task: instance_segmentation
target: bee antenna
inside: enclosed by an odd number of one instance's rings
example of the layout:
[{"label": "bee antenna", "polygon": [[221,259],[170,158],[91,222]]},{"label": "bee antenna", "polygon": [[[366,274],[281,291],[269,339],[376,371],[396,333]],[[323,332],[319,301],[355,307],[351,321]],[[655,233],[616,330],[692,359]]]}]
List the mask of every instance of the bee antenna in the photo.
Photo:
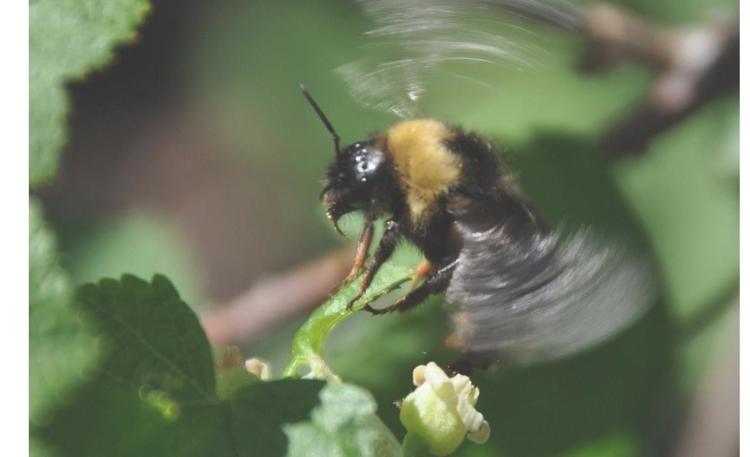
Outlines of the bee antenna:
[{"label": "bee antenna", "polygon": [[321,120],[324,124],[326,128],[332,136],[334,142],[335,150],[337,156],[341,154],[340,147],[340,140],[339,136],[333,127],[329,120],[322,111],[318,104],[307,90],[304,85],[305,84],[300,84],[300,88],[304,96],[318,115]]}]

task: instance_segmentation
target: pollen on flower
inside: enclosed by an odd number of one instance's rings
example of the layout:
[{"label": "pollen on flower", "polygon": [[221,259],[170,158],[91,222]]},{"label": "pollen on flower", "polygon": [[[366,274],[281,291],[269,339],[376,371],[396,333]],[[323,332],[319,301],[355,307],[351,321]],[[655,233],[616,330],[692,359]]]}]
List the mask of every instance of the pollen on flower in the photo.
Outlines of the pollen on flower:
[{"label": "pollen on flower", "polygon": [[420,437],[428,446],[432,454],[442,456],[452,453],[467,437],[472,441],[479,443],[486,442],[490,434],[489,424],[475,408],[479,395],[479,389],[474,386],[469,378],[463,375],[448,376],[437,364],[431,362],[415,368],[412,373],[412,379],[416,389],[404,399],[401,407],[400,418],[407,431]]}]

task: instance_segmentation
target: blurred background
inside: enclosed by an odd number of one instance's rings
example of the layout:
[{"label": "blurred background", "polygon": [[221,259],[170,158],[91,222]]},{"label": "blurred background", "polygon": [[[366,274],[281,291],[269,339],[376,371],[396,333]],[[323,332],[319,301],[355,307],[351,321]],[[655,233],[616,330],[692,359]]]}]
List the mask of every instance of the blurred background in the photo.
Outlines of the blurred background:
[{"label": "blurred background", "polygon": [[[670,31],[717,31],[721,65],[700,67],[700,57],[675,51],[655,63],[648,52],[629,56],[632,33],[611,44],[607,34],[590,27],[587,34],[519,16],[476,25],[506,36],[515,58],[492,65],[460,69],[469,79],[436,70],[420,101],[422,112],[477,131],[498,143],[522,186],[550,220],[570,228],[584,224],[639,241],[653,256],[660,270],[660,300],[642,320],[607,343],[569,359],[528,367],[508,367],[478,376],[480,407],[494,429],[491,441],[485,446],[463,445],[460,455],[543,456],[738,455],[738,359],[739,123],[737,65],[731,45],[739,7],[735,0],[629,0],[614,3],[655,30],[663,30],[677,49],[680,35]],[[71,86],[70,140],[64,151],[60,177],[38,192],[60,237],[63,264],[80,284],[105,276],[166,274],[200,316],[213,343],[241,346],[243,355],[265,357],[278,371],[286,359],[292,332],[348,270],[359,223],[355,216],[343,221],[348,238],[339,237],[325,218],[318,197],[326,166],[333,156],[330,138],[297,90],[304,81],[348,144],[389,126],[399,118],[364,104],[337,69],[368,57],[367,33],[380,19],[353,0],[218,1],[156,0],[135,42],[119,50],[112,65]],[[377,397],[380,415],[397,435],[402,432],[393,402],[410,390],[410,368],[427,361],[451,362],[442,344],[447,332],[439,298],[404,316],[357,316],[338,329],[326,351],[341,378],[366,386]],[[678,73],[677,95],[689,91],[688,102],[669,105],[661,95],[671,70]],[[394,260],[411,266],[420,260],[416,252],[405,245]],[[533,9],[542,3],[520,2]]]}]

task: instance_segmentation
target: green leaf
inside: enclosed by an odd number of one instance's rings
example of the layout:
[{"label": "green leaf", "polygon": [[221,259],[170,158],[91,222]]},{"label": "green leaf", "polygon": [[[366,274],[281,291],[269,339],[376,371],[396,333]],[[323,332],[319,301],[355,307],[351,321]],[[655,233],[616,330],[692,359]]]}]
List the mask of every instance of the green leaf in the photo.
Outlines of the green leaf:
[{"label": "green leaf", "polygon": [[[721,147],[736,136],[738,99],[728,98],[710,105],[657,138],[640,160],[624,165],[618,172],[618,178],[628,199],[637,210],[649,235],[663,271],[670,309],[681,324],[688,325],[729,291],[737,289],[739,270],[739,204],[735,178],[725,172],[717,154],[717,150],[726,156]],[[739,150],[735,148],[730,154],[739,156]]]},{"label": "green leaf", "polygon": [[350,385],[329,382],[320,393],[321,405],[314,409],[309,421],[283,427],[290,441],[288,457],[309,456],[350,456],[354,457],[381,456],[401,456],[400,444],[375,414],[376,404],[367,392],[360,388]]},{"label": "green leaf", "polygon": [[161,404],[104,379],[90,385],[64,414],[58,416],[53,427],[48,427],[46,437],[67,455],[73,456],[82,455],[154,455],[235,457],[240,456],[284,456],[288,446],[288,440],[282,429],[283,424],[306,420],[319,401],[318,395],[324,384],[318,381],[300,380],[286,380],[260,383],[240,389],[230,401],[219,401],[175,403],[174,413],[165,414]]},{"label": "green leaf", "polygon": [[320,403],[320,393],[325,383],[313,380],[282,380],[270,382],[262,382],[240,390],[231,402],[232,428],[240,455],[279,456],[286,454],[289,444],[288,439],[283,430],[283,425],[308,419],[312,409]]},{"label": "green leaf", "polygon": [[142,20],[149,8],[148,0],[38,0],[31,3],[29,9],[30,95],[30,181],[33,186],[51,179],[55,174],[58,166],[59,152],[65,141],[64,125],[68,104],[64,84],[84,77],[86,72],[102,67],[111,59],[113,47],[134,37],[136,27]]},{"label": "green leaf", "polygon": [[310,412],[319,402],[318,394],[323,386],[323,382],[304,380],[288,380],[260,383],[240,389],[230,401],[174,402],[169,412],[164,406],[169,403],[169,399],[144,396],[109,379],[100,378],[82,390],[70,407],[56,415],[54,422],[43,431],[43,435],[63,456],[104,455],[130,456],[134,455],[235,457],[240,456],[284,456],[289,443],[282,429],[283,424],[305,420],[309,417]]},{"label": "green leaf", "polygon": [[[217,395],[211,350],[197,319],[166,278],[158,276],[147,282],[132,276],[125,276],[119,281],[108,279],[80,288],[78,309],[83,310],[99,334],[104,353],[99,367],[62,407],[56,409],[46,421],[33,429],[33,433],[43,440],[42,444],[63,456],[98,455],[120,456],[143,455],[206,456],[282,456],[287,452],[288,440],[282,425],[309,420],[310,412],[321,402],[319,394],[325,383],[308,380],[286,380],[270,382],[241,383]],[[373,410],[368,404],[352,403],[356,409]]]},{"label": "green leaf", "polygon": [[101,370],[117,379],[127,379],[128,384],[137,391],[142,389],[163,391],[177,400],[209,400],[215,398],[215,382],[212,357],[208,342],[196,316],[179,297],[175,289],[165,277],[156,275],[150,283],[126,274],[120,281],[105,279],[94,285],[88,285],[81,288],[79,294],[80,307],[88,314],[99,330],[109,340],[111,354],[117,354],[107,358]]},{"label": "green leaf", "polygon": [[44,222],[40,205],[32,199],[30,205],[29,298],[30,394],[29,401],[31,423],[42,423],[47,412],[66,398],[72,388],[91,367],[97,357],[98,349],[95,339],[70,305],[71,289],[66,273],[57,264],[56,243],[54,237]]},{"label": "green leaf", "polygon": [[155,399],[148,401],[145,396],[141,397],[126,385],[104,377],[97,377],[80,387],[64,408],[57,409],[50,417],[46,426],[37,428],[34,431],[48,447],[56,451],[59,456],[104,455],[113,456],[144,455],[169,455],[168,451],[175,441],[176,428],[173,421],[164,416]]},{"label": "green leaf", "polygon": [[121,281],[103,280],[97,285],[86,285],[79,290],[77,308],[85,315],[93,330],[97,331],[102,353],[99,365],[63,407],[57,409],[34,432],[61,455],[132,455],[141,454],[166,455],[178,448],[185,421],[189,424],[206,424],[211,416],[207,411],[199,416],[200,420],[184,417],[185,401],[199,402],[206,408],[216,406],[210,401],[214,396],[213,364],[206,339],[195,316],[181,301],[169,282],[164,277],[155,277],[151,284],[128,275]]},{"label": "green leaf", "polygon": [[328,367],[323,358],[323,344],[332,330],[345,319],[386,294],[394,290],[412,277],[411,269],[391,264],[383,266],[362,298],[354,304],[351,308],[347,308],[348,303],[355,297],[359,287],[359,281],[355,280],[345,285],[314,312],[297,332],[294,337],[292,347],[292,357],[284,372],[284,376],[297,376],[301,368],[306,367],[310,368],[312,376],[320,378],[335,376]]}]

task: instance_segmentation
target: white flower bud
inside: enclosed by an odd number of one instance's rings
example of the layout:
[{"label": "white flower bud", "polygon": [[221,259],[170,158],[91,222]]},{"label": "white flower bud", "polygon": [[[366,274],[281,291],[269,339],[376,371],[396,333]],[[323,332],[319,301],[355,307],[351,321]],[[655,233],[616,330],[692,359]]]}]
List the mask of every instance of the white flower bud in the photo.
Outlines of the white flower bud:
[{"label": "white flower bud", "polygon": [[469,378],[463,375],[449,377],[434,361],[425,365],[421,365],[412,370],[413,381],[417,388],[404,399],[401,407],[400,418],[407,431],[416,435],[427,444],[432,454],[439,456],[444,456],[454,452],[466,437],[475,442],[480,443],[486,442],[490,434],[489,424],[475,408],[479,393],[479,389],[473,386]]},{"label": "white flower bud", "polygon": [[247,371],[256,376],[260,379],[264,381],[270,379],[271,375],[270,365],[266,362],[260,359],[256,358],[252,358],[245,361],[245,367]]}]

